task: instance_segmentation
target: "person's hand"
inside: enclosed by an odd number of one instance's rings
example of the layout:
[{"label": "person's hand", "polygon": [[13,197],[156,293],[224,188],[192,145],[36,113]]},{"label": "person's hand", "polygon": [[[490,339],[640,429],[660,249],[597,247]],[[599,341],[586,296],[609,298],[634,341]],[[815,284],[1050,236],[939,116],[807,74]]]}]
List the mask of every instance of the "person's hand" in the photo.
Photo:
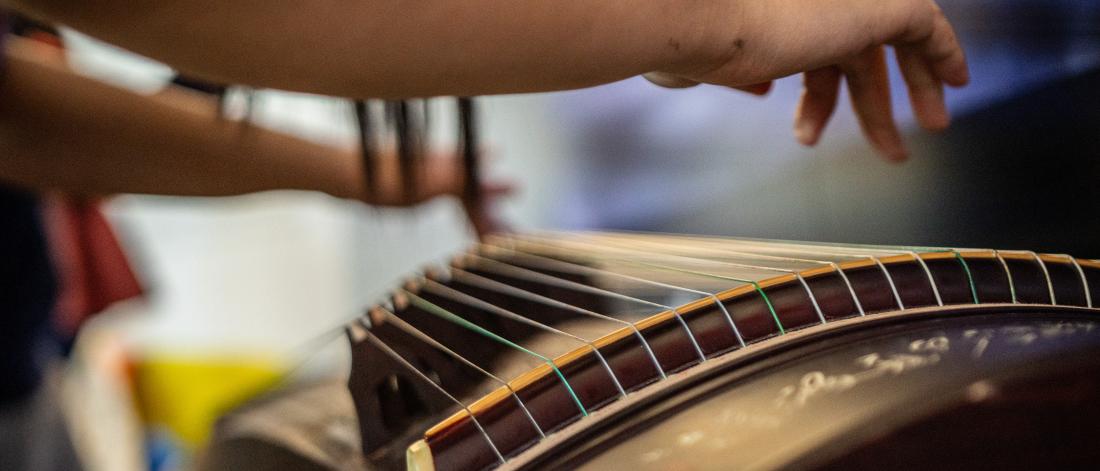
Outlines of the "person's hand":
[{"label": "person's hand", "polygon": [[[464,197],[465,179],[461,160],[455,155],[433,154],[419,160],[419,164],[414,168],[417,183],[411,192],[404,185],[399,161],[391,151],[384,155],[376,159],[374,171],[376,172],[374,189],[358,192],[362,201],[372,205],[405,207],[422,203],[440,196]],[[503,226],[493,212],[496,203],[503,198],[513,194],[515,189],[511,183],[487,180],[480,183],[480,201],[475,204],[471,202],[464,202],[467,212],[474,227],[479,234],[500,230]]]},{"label": "person's hand", "polygon": [[[948,126],[950,119],[945,103],[943,85],[962,86],[970,80],[967,63],[952,27],[933,0],[739,0],[708,16],[714,19],[700,39],[703,48],[690,55],[704,60],[687,60],[672,70],[646,75],[650,80],[666,86],[687,86],[695,82],[717,84],[757,92],[764,90],[771,80],[800,72],[804,72],[804,91],[795,117],[795,135],[805,145],[816,145],[835,108],[842,76],[847,82],[853,106],[865,135],[878,151],[891,160],[902,161],[908,156],[892,115],[884,45],[894,46],[898,62],[909,90],[910,101],[919,124],[928,130],[942,130]],[[723,19],[741,18],[735,25]]]}]

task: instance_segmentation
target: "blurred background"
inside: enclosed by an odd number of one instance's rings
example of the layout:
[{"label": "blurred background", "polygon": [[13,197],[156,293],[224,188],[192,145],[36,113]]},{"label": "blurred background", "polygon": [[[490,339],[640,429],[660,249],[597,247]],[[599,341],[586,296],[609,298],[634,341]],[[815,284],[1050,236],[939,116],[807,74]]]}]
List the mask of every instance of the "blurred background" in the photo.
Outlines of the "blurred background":
[{"label": "blurred background", "polygon": [[[877,159],[861,136],[845,97],[818,148],[801,148],[792,137],[792,115],[800,89],[799,76],[782,80],[762,99],[716,87],[664,91],[638,78],[577,92],[480,98],[485,143],[492,157],[483,167],[492,179],[515,182],[520,192],[499,206],[500,218],[516,229],[627,229],[838,242],[1016,248],[1100,258],[1100,2],[1080,0],[944,0],[941,4],[958,29],[972,66],[972,86],[947,92],[955,123],[947,133],[929,136],[915,126],[899,74],[893,69],[895,110],[912,151],[911,161],[897,166]],[[64,378],[77,448],[90,470],[182,469],[195,460],[219,415],[275,384],[339,376],[347,357],[340,327],[410,271],[441,260],[473,241],[457,200],[442,199],[408,210],[378,209],[314,194],[281,192],[220,199],[119,196],[107,202],[107,215],[147,293],[140,299],[113,305],[86,326]],[[357,144],[350,103],[333,98],[259,90],[252,119],[261,125],[330,145],[352,148]],[[168,68],[66,30],[70,64],[81,73],[144,93],[154,93],[173,78]]]}]

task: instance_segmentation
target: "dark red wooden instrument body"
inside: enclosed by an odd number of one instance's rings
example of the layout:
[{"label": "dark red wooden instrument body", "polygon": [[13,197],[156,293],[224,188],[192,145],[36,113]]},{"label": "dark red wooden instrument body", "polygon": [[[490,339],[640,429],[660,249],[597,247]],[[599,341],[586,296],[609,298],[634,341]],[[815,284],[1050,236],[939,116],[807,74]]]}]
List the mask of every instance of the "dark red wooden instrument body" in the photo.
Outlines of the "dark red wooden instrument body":
[{"label": "dark red wooden instrument body", "polygon": [[[999,258],[963,252],[922,256],[923,265],[910,256],[887,257],[881,263],[842,264],[844,278],[836,270],[822,269],[804,273],[805,286],[792,275],[721,297],[722,307],[712,302],[698,302],[676,312],[684,322],[669,314],[638,329],[666,375],[682,374],[701,361],[691,341],[693,337],[705,357],[712,358],[793,331],[846,318],[931,306],[944,305],[1012,303],[1054,304],[1085,307],[1089,296],[1100,301],[1100,263],[1082,262],[1079,267],[1066,257],[1027,258],[1018,256]],[[367,454],[388,448],[393,457],[415,438],[410,429],[423,430],[424,421],[461,410],[426,387],[408,386],[407,417],[384,419],[377,386],[400,372],[379,363],[381,355],[362,343],[356,343],[350,385],[356,401]],[[474,470],[498,465],[499,460],[473,421],[460,413],[432,430],[425,436],[437,470]],[[584,417],[557,374],[542,374],[514,391],[543,432],[548,435]],[[516,456],[543,438],[514,400],[499,400],[470,410],[503,456]],[[484,379],[472,374],[456,374],[464,369],[453,360],[402,338],[400,330],[374,325],[371,331],[438,378],[440,385],[460,397],[475,392]],[[621,335],[598,349],[628,394],[660,380],[660,374],[636,335]],[[460,356],[488,364],[505,353],[506,347],[488,345],[473,332],[455,328],[410,304],[396,309],[394,314],[433,338],[447,339]],[[558,366],[588,414],[616,401],[620,396],[606,368],[590,353]],[[440,284],[550,325],[576,315],[453,279]],[[417,295],[466,319],[514,340],[534,335],[529,326],[491,315],[421,288]],[[599,312],[601,300],[558,287],[478,269],[475,263],[464,270],[515,287]],[[585,284],[585,279],[496,255],[510,264]]]}]

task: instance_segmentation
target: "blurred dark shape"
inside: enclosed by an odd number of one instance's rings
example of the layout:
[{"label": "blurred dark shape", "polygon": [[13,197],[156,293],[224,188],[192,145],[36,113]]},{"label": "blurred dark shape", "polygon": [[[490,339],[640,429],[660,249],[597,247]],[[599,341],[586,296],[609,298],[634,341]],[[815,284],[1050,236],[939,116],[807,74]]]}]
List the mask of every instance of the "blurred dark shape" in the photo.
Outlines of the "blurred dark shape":
[{"label": "blurred dark shape", "polygon": [[227,92],[228,87],[224,85],[210,83],[206,81],[183,75],[177,75],[172,79],[172,84],[200,92],[221,97]]},{"label": "blurred dark shape", "polygon": [[975,111],[957,119],[951,131],[934,144],[942,178],[940,187],[928,189],[931,196],[943,201],[941,219],[926,237],[972,246],[1032,247],[1036,250],[1070,252],[1079,256],[1100,257],[1100,189],[1100,69],[1048,83],[1036,90]]},{"label": "blurred dark shape", "polygon": [[1100,2],[1092,0],[941,0],[939,4],[958,31],[964,33],[977,33],[1010,36],[1021,38],[1034,35],[1045,37],[1053,33],[1056,37],[1068,38],[1097,33],[1100,29]]}]

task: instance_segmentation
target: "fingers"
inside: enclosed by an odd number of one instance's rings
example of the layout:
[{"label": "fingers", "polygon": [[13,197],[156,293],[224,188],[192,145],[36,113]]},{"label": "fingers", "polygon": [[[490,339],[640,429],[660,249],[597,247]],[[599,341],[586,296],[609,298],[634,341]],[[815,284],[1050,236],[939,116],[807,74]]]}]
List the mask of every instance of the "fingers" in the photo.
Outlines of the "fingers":
[{"label": "fingers", "polygon": [[944,130],[949,125],[950,119],[945,103],[943,83],[918,51],[906,46],[899,46],[895,50],[899,66],[907,86],[911,105],[918,122],[923,128],[934,131]]},{"label": "fingers", "polygon": [[818,142],[822,133],[836,106],[841,75],[840,70],[834,66],[805,72],[803,91],[796,111],[795,124],[795,135],[799,142],[807,146],[813,146]]},{"label": "fingers", "polygon": [[964,51],[958,41],[954,28],[935,2],[929,0],[920,8],[926,8],[923,14],[910,15],[911,20],[906,33],[901,36],[895,44],[902,48],[910,49],[917,52],[924,60],[935,77],[946,84],[956,87],[966,85],[970,79],[968,66]]},{"label": "fingers", "polygon": [[948,20],[937,7],[932,33],[923,46],[923,54],[937,77],[949,85],[957,87],[965,85],[969,82],[969,71],[965,54],[957,39],[956,33]]},{"label": "fingers", "polygon": [[908,156],[893,118],[885,51],[882,47],[877,47],[859,55],[855,58],[841,66],[848,84],[852,105],[857,115],[864,134],[876,149],[885,157],[893,161],[904,161]]}]

